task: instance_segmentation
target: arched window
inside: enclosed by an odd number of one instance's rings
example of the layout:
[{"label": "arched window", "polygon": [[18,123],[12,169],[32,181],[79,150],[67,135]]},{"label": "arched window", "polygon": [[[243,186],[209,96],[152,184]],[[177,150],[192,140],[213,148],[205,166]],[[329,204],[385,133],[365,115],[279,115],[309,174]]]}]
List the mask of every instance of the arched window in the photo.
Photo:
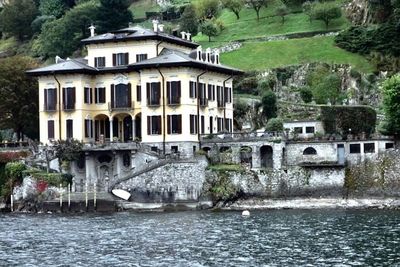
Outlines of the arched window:
[{"label": "arched window", "polygon": [[317,153],[317,152],[313,147],[309,147],[307,148],[303,151],[303,155],[316,155]]}]

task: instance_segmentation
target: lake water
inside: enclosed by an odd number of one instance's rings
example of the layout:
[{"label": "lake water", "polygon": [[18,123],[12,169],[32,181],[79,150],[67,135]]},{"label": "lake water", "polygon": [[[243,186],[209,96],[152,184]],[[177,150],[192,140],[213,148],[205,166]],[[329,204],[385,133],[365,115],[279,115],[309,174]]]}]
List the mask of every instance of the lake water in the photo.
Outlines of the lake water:
[{"label": "lake water", "polygon": [[321,210],[306,211],[292,210],[252,212],[251,217],[245,219],[237,212],[128,213],[75,215],[42,215],[0,214],[0,266],[393,266],[400,265],[400,212],[371,210],[367,211]]}]

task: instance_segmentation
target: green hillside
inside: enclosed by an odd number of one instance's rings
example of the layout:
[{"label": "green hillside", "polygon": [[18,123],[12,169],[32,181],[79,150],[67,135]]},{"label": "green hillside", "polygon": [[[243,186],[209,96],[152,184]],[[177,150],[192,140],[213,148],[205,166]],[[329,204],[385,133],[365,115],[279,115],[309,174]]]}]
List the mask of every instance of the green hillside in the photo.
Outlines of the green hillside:
[{"label": "green hillside", "polygon": [[374,67],[365,58],[360,55],[351,53],[335,46],[334,41],[334,37],[318,37],[266,42],[245,42],[240,50],[222,54],[221,61],[225,64],[246,70],[261,70],[271,68],[283,67],[289,65],[296,65],[304,63],[319,62],[342,64],[350,64],[358,70],[367,73],[374,71]]}]

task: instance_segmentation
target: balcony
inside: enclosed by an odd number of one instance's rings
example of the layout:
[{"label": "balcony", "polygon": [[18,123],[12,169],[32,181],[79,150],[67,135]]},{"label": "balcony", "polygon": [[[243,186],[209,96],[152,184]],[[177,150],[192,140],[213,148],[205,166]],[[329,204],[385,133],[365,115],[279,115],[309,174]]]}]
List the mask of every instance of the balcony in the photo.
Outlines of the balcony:
[{"label": "balcony", "polygon": [[132,102],[122,103],[112,102],[108,102],[109,111],[130,111],[134,109],[134,101],[130,101]]}]

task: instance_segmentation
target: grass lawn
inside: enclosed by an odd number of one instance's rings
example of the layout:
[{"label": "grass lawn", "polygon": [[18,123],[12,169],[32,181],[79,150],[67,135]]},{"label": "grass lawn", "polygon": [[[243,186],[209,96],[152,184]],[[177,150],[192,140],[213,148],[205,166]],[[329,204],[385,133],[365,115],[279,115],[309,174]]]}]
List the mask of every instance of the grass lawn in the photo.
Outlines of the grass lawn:
[{"label": "grass lawn", "polygon": [[243,70],[261,70],[299,64],[315,62],[320,62],[342,64],[350,64],[358,70],[365,73],[369,73],[375,70],[375,67],[363,57],[360,55],[348,52],[335,46],[334,41],[334,37],[316,37],[312,38],[308,38],[287,40],[266,42],[246,42],[241,49],[221,55],[221,60],[223,64],[239,68]]},{"label": "grass lawn", "polygon": [[131,10],[135,19],[142,18],[146,18],[145,12],[160,11],[160,7],[156,4],[156,0],[141,0],[133,2],[129,9]]},{"label": "grass lawn", "polygon": [[208,37],[204,35],[200,34],[193,39],[205,47],[216,47],[228,41],[277,35],[292,33],[316,31],[344,29],[349,25],[348,21],[343,17],[339,19],[332,21],[330,25],[327,29],[322,21],[313,21],[310,23],[308,16],[303,13],[294,13],[287,16],[283,25],[281,21],[281,18],[276,16],[270,18],[274,11],[274,6],[269,6],[271,7],[262,9],[262,14],[259,23],[256,19],[255,10],[246,8],[241,11],[241,17],[238,21],[234,14],[228,10],[224,10],[219,18],[223,22],[225,29],[222,30],[219,36],[213,37],[211,42],[208,42]]}]

